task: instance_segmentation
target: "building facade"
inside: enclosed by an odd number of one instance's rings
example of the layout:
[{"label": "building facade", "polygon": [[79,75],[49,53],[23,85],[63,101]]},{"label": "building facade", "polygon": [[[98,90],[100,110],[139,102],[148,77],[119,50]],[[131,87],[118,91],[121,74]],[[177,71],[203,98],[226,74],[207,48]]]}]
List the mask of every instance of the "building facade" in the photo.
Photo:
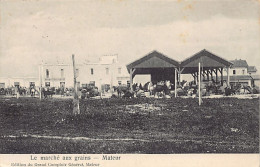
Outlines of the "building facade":
[{"label": "building facade", "polygon": [[28,88],[34,86],[32,87],[39,86],[39,78],[35,77],[0,77],[0,88],[8,88],[17,86],[21,87],[25,87]]},{"label": "building facade", "polygon": [[256,75],[257,70],[255,66],[249,66],[246,60],[237,59],[229,61],[234,65],[231,66],[229,72],[230,70],[230,83],[233,84],[238,84],[238,83],[250,86],[255,86],[255,85],[259,86],[259,81],[258,83],[259,78],[257,74]]},{"label": "building facade", "polygon": [[[111,55],[107,56],[102,56],[97,63],[93,63],[87,62],[85,63],[75,64],[77,80],[77,87],[83,87],[87,84],[91,84],[94,85],[100,89],[105,86],[112,87],[110,86],[115,86],[123,84],[127,84],[129,81],[129,75],[127,71],[125,66],[119,63],[117,55]],[[74,86],[74,79],[73,68],[72,64],[50,64],[44,63],[40,65],[41,75],[41,82],[43,87],[61,87],[70,88]]]}]

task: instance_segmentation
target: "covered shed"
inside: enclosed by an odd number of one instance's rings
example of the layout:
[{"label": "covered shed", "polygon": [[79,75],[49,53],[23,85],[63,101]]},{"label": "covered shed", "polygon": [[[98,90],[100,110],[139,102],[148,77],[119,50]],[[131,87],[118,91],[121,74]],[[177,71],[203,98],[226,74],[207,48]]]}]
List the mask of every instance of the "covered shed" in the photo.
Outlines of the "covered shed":
[{"label": "covered shed", "polygon": [[175,80],[175,68],[179,68],[179,62],[157,51],[152,51],[152,52],[137,60],[127,65],[128,72],[130,73],[130,83],[132,86],[134,76],[138,74],[151,74],[151,80],[153,83],[157,83],[158,81],[165,80],[169,80],[172,82],[176,81]]},{"label": "covered shed", "polygon": [[[215,82],[223,84],[223,74],[224,68],[227,72],[227,81],[229,85],[229,69],[232,64],[232,63],[210,52],[205,49],[204,49],[199,52],[195,54],[181,62],[179,71],[177,71],[181,74],[190,74],[194,77],[194,81],[198,82],[199,76],[199,64],[200,62],[201,77],[205,80],[209,81],[210,80],[214,80]],[[218,76],[220,76],[220,81],[218,81]]]},{"label": "covered shed", "polygon": [[232,63],[204,49],[199,52],[195,54],[181,62],[172,59],[157,51],[154,51],[139,59],[127,65],[128,72],[130,73],[130,84],[133,85],[133,79],[136,74],[151,74],[151,82],[156,83],[159,81],[164,81],[168,80],[175,85],[175,96],[176,98],[177,86],[180,82],[181,74],[190,74],[193,76],[194,80],[199,87],[197,88],[200,90],[200,80],[208,81],[212,80],[216,83],[223,85],[224,78],[223,77],[224,69],[227,73],[227,84],[228,86],[230,81],[229,72],[229,68],[231,67]]}]

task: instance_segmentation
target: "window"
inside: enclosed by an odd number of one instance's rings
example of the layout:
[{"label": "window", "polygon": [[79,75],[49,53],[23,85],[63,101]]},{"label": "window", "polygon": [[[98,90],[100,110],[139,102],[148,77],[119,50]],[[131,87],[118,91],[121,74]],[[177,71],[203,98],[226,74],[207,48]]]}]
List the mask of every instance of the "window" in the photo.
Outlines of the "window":
[{"label": "window", "polygon": [[109,72],[109,68],[106,68],[106,73],[108,76]]},{"label": "window", "polygon": [[49,71],[50,70],[46,69],[46,78],[49,78]]},{"label": "window", "polygon": [[60,87],[63,88],[65,87],[65,82],[60,82]]},{"label": "window", "polygon": [[65,77],[64,76],[64,69],[61,69],[61,78]]},{"label": "window", "polygon": [[18,82],[14,82],[14,86],[19,86],[21,84]]},{"label": "window", "polygon": [[0,83],[0,88],[5,88],[5,83]]},{"label": "window", "polygon": [[50,86],[50,82],[45,82],[45,86],[48,87]]},{"label": "window", "polygon": [[35,82],[30,82],[29,85],[30,83],[30,87],[35,87]]},{"label": "window", "polygon": [[92,67],[91,69],[91,75],[95,74],[94,73],[94,69]]},{"label": "window", "polygon": [[121,68],[118,68],[118,74],[121,74]]},{"label": "window", "polygon": [[242,70],[242,74],[245,74],[245,70]]},{"label": "window", "polygon": [[120,81],[118,81],[118,85],[121,85],[123,83]]},{"label": "window", "polygon": [[90,81],[89,84],[91,86],[95,86],[95,81]]},{"label": "window", "polygon": [[83,86],[81,87],[86,88],[87,86],[87,84],[85,83],[81,85]]},{"label": "window", "polygon": [[236,70],[233,70],[233,74],[236,74]]},{"label": "window", "polygon": [[79,69],[76,69],[76,77],[80,76],[79,75]]},{"label": "window", "polygon": [[127,81],[127,86],[130,87],[130,81]]}]

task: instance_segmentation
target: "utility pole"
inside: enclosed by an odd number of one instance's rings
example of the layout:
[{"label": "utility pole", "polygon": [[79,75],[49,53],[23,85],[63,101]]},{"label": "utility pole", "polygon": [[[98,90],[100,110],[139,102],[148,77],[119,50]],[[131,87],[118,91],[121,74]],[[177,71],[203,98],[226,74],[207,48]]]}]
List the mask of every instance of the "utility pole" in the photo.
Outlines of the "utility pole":
[{"label": "utility pole", "polygon": [[39,67],[39,98],[41,101],[42,97],[42,64],[40,64]]},{"label": "utility pole", "polygon": [[174,85],[175,89],[174,87],[175,91],[174,90],[175,93],[175,97],[177,97],[177,71],[175,67],[175,84]]},{"label": "utility pole", "polygon": [[202,102],[201,95],[201,64],[199,61],[198,68],[198,87],[199,101],[199,106],[200,106]]},{"label": "utility pole", "polygon": [[77,78],[76,74],[76,70],[75,65],[74,55],[72,55],[73,68],[74,82],[74,91],[73,106],[73,114],[75,115],[80,114],[79,103],[78,93],[76,92],[78,92],[77,89],[77,83],[76,78]]}]

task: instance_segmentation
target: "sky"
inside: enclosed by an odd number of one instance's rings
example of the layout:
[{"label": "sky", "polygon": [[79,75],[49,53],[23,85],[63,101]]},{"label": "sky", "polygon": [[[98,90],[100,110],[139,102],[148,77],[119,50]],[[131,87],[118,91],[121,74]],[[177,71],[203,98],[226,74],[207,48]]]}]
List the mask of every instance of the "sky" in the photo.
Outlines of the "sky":
[{"label": "sky", "polygon": [[93,61],[97,61],[99,57],[103,55],[118,54],[119,62],[125,65],[130,63],[135,60],[140,58],[152,51],[156,50],[178,61],[182,61],[203,49],[206,49],[215,54],[228,60],[239,59],[247,60],[248,64],[256,66],[260,72],[260,0],[193,0],[187,1],[183,0],[169,1],[148,0],[144,1],[126,0],[95,0],[91,1],[75,0],[67,1],[69,0],[11,0],[13,1],[2,0],[0,3],[0,77],[25,77],[32,76],[37,77],[38,73],[38,64],[42,62],[60,62],[71,63],[71,55],[75,54],[76,62],[80,63],[86,60]]}]

